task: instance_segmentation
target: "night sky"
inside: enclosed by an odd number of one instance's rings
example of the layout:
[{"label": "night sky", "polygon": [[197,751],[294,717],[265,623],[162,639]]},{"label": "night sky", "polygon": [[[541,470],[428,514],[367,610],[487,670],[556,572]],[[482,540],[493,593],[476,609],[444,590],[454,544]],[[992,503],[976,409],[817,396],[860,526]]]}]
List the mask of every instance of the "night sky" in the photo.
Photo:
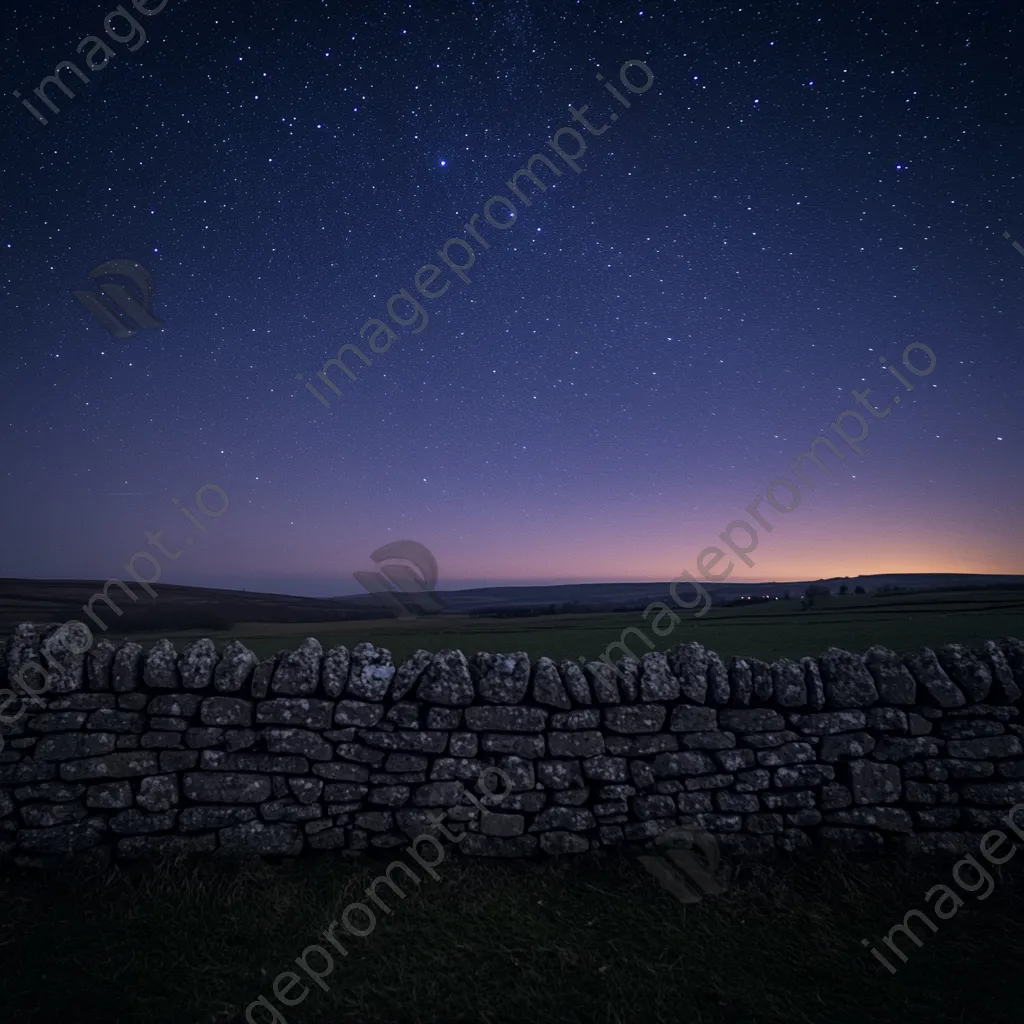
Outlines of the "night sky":
[{"label": "night sky", "polygon": [[[731,579],[801,579],[880,572],[1024,573],[1022,348],[1024,244],[1023,19],[1016,2],[691,4],[600,2],[238,3],[173,0],[151,17],[126,4],[148,41],[117,16],[102,30],[114,1],[39,4],[8,0],[0,125],[0,293],[3,297],[0,480],[0,576],[110,579],[162,529],[162,581],[326,595],[359,591],[351,576],[382,543],[412,538],[436,554],[443,587],[511,582],[666,580],[685,570],[757,496],[773,529]],[[99,287],[88,271],[114,258],[140,262],[153,274],[152,312],[165,327],[112,336],[70,293]],[[789,514],[771,510],[764,491],[822,431],[847,452]],[[426,300],[413,280],[475,213],[482,238],[466,283],[445,267]],[[829,426],[865,387],[879,412],[858,457]],[[504,184],[537,152],[563,170],[526,206]],[[350,354],[327,409],[305,387],[346,342],[360,346],[372,365]],[[75,98],[48,89],[60,111],[52,114],[32,92],[60,61],[73,60],[91,81],[64,74]],[[586,137],[577,175],[546,143],[568,125]],[[484,203],[498,193],[515,202],[516,222],[499,229],[483,220]],[[647,64],[655,79],[642,95],[627,91],[618,74],[627,60]],[[371,317],[387,320],[398,337],[379,355],[359,330]],[[195,493],[211,483],[231,501],[219,519],[197,513]],[[408,288],[430,319],[418,334],[407,302],[388,320],[388,299]],[[45,126],[12,95],[16,89],[49,117]],[[571,117],[570,103],[597,129],[591,136]],[[192,509],[207,532],[188,522],[172,499]],[[634,62],[626,78],[642,89],[646,73]]]}]

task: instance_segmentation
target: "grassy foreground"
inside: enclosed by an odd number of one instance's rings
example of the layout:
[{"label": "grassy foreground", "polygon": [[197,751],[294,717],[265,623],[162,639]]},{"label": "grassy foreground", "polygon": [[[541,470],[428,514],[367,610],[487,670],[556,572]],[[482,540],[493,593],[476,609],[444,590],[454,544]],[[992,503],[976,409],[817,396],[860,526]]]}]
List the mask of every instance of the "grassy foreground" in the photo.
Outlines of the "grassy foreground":
[{"label": "grassy foreground", "polygon": [[[451,857],[437,868],[441,877],[388,902],[393,909],[365,939],[345,938],[351,954],[299,1006],[282,1011],[288,1024],[517,1024],[529,1022],[832,1024],[1020,1021],[1023,889],[1020,873],[994,868],[995,890],[984,903],[961,891],[965,905],[934,934],[921,926],[922,948],[903,941],[909,960],[892,976],[859,943],[866,936],[875,944],[912,908],[925,908],[924,893],[935,884],[953,885],[950,863],[818,859],[797,864],[734,865],[731,888],[692,907],[677,902],[626,854],[603,854],[560,863],[478,863]],[[74,1021],[138,1024],[235,1024],[260,993],[274,1000],[271,984],[348,904],[359,899],[387,862],[325,856],[277,866],[165,865],[154,869],[27,871],[0,877],[0,996],[4,1019],[29,1024]]]}]

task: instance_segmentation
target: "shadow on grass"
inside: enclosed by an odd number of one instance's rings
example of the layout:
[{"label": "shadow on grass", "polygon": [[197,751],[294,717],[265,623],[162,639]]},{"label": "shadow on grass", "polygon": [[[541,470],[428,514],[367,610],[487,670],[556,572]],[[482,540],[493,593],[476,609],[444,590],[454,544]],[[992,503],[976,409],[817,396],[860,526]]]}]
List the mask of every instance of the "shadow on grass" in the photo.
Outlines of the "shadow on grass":
[{"label": "shadow on grass", "polygon": [[506,1024],[530,1022],[833,1024],[1019,1021],[1023,898],[1019,874],[1002,868],[991,897],[983,902],[962,891],[963,908],[934,933],[921,927],[922,947],[901,941],[909,960],[891,976],[860,943],[863,937],[877,945],[910,908],[926,909],[924,893],[936,884],[952,884],[950,861],[851,860],[832,858],[734,866],[731,888],[692,907],[679,904],[627,855],[595,854],[561,862],[482,862],[456,858],[439,866],[440,880],[404,887],[405,899],[380,888],[390,914],[377,907],[377,925],[366,938],[342,937],[350,955],[337,954],[324,991],[313,985],[301,1004],[285,1009],[273,994],[273,982],[350,902],[366,901],[365,890],[389,861],[322,856],[276,865],[166,862],[155,867],[97,870],[56,864],[43,871],[17,869],[0,876],[0,1001],[5,1019],[30,1024],[70,1020],[157,1024],[241,1024],[247,1005],[262,994],[278,1006],[286,1023]]}]

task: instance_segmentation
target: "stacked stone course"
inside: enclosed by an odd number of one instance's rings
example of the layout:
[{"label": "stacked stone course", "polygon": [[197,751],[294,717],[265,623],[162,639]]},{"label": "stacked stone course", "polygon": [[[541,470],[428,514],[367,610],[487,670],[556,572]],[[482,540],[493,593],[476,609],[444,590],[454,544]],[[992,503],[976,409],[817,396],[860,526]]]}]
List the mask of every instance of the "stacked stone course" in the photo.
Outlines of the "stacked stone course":
[{"label": "stacked stone course", "polygon": [[[1024,798],[1024,727],[1018,722],[1024,679],[1024,643],[1014,638],[988,642],[975,651],[956,644],[903,656],[877,646],[860,655],[830,647],[821,657],[773,662],[737,657],[728,664],[695,642],[619,662],[619,676],[604,662],[530,661],[527,655],[419,651],[398,667],[387,650],[366,643],[324,651],[314,638],[263,661],[236,640],[218,653],[212,640],[197,640],[179,654],[167,639],[149,648],[103,639],[77,657],[56,644],[55,629],[23,624],[0,648],[0,686],[40,685],[27,663],[45,664],[51,672],[48,688],[17,720],[0,725],[0,859],[108,852],[122,860],[171,853],[294,856],[306,851],[398,847],[429,828],[429,814],[443,812],[463,854],[498,857],[581,852],[647,840],[682,825],[713,833],[725,852],[754,855],[819,846],[857,851],[968,852]],[[490,796],[477,781],[490,764],[503,770],[512,788]],[[3,717],[13,718],[20,705],[6,705]],[[39,660],[45,650],[63,667]]]}]

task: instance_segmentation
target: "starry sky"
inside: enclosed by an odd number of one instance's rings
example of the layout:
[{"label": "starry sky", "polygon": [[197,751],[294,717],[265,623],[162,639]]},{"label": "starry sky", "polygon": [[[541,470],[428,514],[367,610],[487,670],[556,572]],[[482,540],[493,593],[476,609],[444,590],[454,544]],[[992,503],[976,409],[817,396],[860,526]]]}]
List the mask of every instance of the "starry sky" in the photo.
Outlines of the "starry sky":
[{"label": "starry sky", "polygon": [[[162,530],[161,580],[322,596],[360,591],[351,576],[381,544],[411,538],[435,553],[443,587],[531,582],[666,580],[685,570],[758,495],[773,527],[731,579],[787,580],[881,572],[1024,573],[1022,441],[1024,289],[1024,164],[1020,12],[1016,2],[748,3],[295,0],[285,5],[173,0],[149,17],[128,6],[147,41],[121,17],[102,28],[113,1],[42,4],[7,0],[0,122],[0,374],[0,577],[125,578],[125,562]],[[88,271],[114,258],[140,262],[153,276],[152,312],[164,326],[114,337],[71,294],[100,287]],[[824,431],[848,456],[784,515],[764,505],[765,489]],[[484,204],[538,151],[564,170],[501,230],[483,221]],[[432,300],[416,293],[415,275],[474,214],[489,248],[476,244],[468,284],[446,268]],[[102,62],[93,34],[113,52],[86,85],[66,71],[74,98],[50,89],[60,113],[51,113],[32,92],[61,60]],[[866,387],[879,411],[856,456],[829,426]],[[350,355],[327,408],[304,387],[346,342],[361,346],[371,366]],[[578,175],[546,143],[566,125],[586,136]],[[618,75],[625,61],[644,61],[655,80],[641,95],[627,91]],[[388,321],[398,338],[379,355],[359,332],[371,317]],[[407,303],[389,321],[388,300],[407,288],[430,319],[416,334]],[[230,498],[216,519],[196,511],[196,491],[210,483]],[[900,362],[911,343],[913,364],[936,367],[919,379]],[[568,107],[583,108],[600,135],[585,132]],[[646,76],[636,63],[626,77],[641,88]],[[45,126],[12,93],[49,115]]]}]

